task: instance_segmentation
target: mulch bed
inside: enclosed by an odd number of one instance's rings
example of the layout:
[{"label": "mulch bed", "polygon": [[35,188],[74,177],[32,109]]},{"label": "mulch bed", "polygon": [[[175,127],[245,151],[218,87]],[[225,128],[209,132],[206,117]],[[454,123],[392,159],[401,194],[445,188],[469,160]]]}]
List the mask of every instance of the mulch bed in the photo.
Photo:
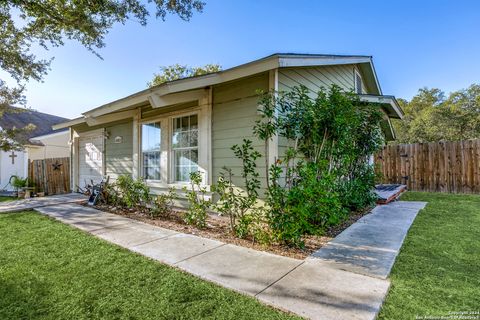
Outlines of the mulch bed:
[{"label": "mulch bed", "polygon": [[326,230],[325,234],[321,236],[313,235],[304,236],[305,248],[295,248],[276,243],[268,245],[261,244],[250,239],[240,239],[236,237],[230,232],[228,218],[212,214],[207,219],[207,227],[202,229],[186,224],[182,218],[182,211],[173,211],[169,216],[154,218],[150,217],[144,213],[133,209],[127,209],[106,205],[96,205],[95,207],[100,210],[123,216],[139,221],[163,228],[216,240],[261,251],[269,252],[275,254],[298,259],[304,259],[323,246],[329,241],[370,211],[372,208],[368,208],[363,211],[352,213],[346,220],[339,224]]}]

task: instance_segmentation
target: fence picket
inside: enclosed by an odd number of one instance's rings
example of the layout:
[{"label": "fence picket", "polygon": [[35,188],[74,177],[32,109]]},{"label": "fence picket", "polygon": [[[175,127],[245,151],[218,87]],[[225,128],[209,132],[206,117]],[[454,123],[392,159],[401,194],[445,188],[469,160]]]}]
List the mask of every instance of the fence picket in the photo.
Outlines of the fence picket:
[{"label": "fence picket", "polygon": [[390,145],[386,146],[376,154],[374,158],[382,178],[382,183],[399,183],[406,184],[409,190],[460,193],[480,193],[480,139],[454,142],[442,142]]},{"label": "fence picket", "polygon": [[56,158],[37,160],[33,160],[29,162],[29,170],[28,168],[30,182],[32,181],[37,192],[44,192],[48,195],[70,193],[70,162],[68,157],[64,158]]}]

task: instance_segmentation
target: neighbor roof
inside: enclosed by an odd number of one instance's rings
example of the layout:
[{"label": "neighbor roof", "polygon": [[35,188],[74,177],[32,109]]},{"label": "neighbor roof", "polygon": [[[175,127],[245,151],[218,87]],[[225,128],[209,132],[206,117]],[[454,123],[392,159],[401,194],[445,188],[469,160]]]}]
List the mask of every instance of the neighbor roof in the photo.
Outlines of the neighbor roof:
[{"label": "neighbor roof", "polygon": [[28,142],[30,138],[46,135],[62,131],[69,130],[66,128],[55,130],[51,126],[70,120],[69,119],[45,113],[39,112],[34,110],[14,107],[11,107],[14,112],[5,112],[0,118],[0,127],[4,129],[23,128],[30,124],[35,125],[35,129],[26,133],[17,139],[20,142]]},{"label": "neighbor roof", "polygon": [[213,73],[166,82],[138,92],[128,96],[103,105],[83,113],[81,117],[72,120],[55,126],[55,128],[62,128],[81,123],[86,122],[86,118],[92,118],[118,111],[147,102],[152,95],[161,96],[179,92],[202,88],[264,72],[278,68],[293,67],[323,66],[328,65],[358,64],[361,70],[367,75],[365,83],[375,95],[382,95],[382,93],[373,64],[372,56],[360,55],[340,55],[318,54],[276,53],[269,56],[228,69]]}]

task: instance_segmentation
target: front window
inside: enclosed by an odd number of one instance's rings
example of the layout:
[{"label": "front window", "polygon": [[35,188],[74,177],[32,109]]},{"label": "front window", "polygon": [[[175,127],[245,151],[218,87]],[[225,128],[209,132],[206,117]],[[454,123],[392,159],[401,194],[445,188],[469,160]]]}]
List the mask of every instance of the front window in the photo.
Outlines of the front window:
[{"label": "front window", "polygon": [[155,123],[142,124],[142,148],[143,170],[143,177],[148,180],[160,180],[160,166],[161,144],[161,129],[160,122],[153,122]]},{"label": "front window", "polygon": [[176,182],[186,182],[190,181],[190,173],[198,171],[198,116],[197,114],[175,118],[173,120],[173,132],[172,141],[173,161],[174,177]]}]

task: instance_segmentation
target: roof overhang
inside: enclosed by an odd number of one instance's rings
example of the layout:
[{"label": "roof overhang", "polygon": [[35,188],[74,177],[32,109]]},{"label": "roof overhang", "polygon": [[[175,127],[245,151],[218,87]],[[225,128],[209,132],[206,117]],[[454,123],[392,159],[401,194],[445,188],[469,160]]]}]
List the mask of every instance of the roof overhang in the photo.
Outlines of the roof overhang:
[{"label": "roof overhang", "polygon": [[394,96],[384,95],[369,95],[363,94],[359,96],[360,101],[371,103],[379,104],[384,110],[388,117],[391,118],[402,119],[404,114],[398,102]]},{"label": "roof overhang", "polygon": [[200,89],[214,85],[235,80],[271,70],[279,68],[320,66],[350,64],[357,64],[365,74],[369,75],[366,80],[366,84],[372,92],[381,95],[381,91],[373,64],[371,56],[324,55],[308,54],[275,54],[270,56],[228,69],[214,73],[167,82],[138,92],[128,96],[100,106],[83,113],[81,117],[53,126],[54,130],[68,127],[82,123],[88,123],[87,119],[93,119],[108,114],[123,111],[149,103],[154,108],[159,108],[176,101],[181,92],[191,91],[191,93],[184,93],[189,97],[184,97],[180,99],[198,99],[201,95]]},{"label": "roof overhang", "polygon": [[53,130],[57,130],[66,128],[83,123],[87,122],[86,121],[85,117],[80,117],[64,122],[53,125],[52,128]]}]

